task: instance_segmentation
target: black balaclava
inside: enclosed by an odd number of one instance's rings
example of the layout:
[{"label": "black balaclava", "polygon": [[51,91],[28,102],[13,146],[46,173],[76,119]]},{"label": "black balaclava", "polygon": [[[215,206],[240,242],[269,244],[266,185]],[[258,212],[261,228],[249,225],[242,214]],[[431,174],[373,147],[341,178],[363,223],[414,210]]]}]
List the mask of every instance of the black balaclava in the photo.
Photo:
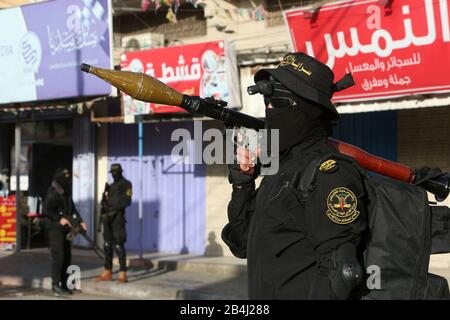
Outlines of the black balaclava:
[{"label": "black balaclava", "polygon": [[111,171],[111,174],[113,178],[114,182],[115,182],[119,181],[122,177],[122,173],[121,171],[117,171],[113,170],[115,171]]},{"label": "black balaclava", "polygon": [[273,93],[269,96],[264,96],[266,105],[270,102],[273,108],[266,108],[266,125],[267,129],[279,129],[279,149],[280,155],[287,154],[292,147],[301,143],[315,139],[325,138],[331,134],[332,123],[326,111],[323,107],[294,94],[285,87],[279,81],[273,82]]},{"label": "black balaclava", "polygon": [[64,192],[64,194],[69,194],[71,193],[71,189],[72,183],[70,172],[68,169],[61,168],[61,169],[56,170],[53,181],[54,180],[58,185],[58,186],[62,188]]}]

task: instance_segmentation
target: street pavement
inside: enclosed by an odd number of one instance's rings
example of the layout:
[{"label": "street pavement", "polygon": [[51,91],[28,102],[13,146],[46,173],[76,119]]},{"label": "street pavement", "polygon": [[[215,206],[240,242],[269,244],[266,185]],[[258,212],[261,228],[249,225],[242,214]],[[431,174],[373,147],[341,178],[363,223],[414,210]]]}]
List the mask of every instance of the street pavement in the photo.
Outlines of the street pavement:
[{"label": "street pavement", "polygon": [[[163,254],[152,254],[144,256],[146,264],[131,254],[129,258],[129,282],[125,284],[118,284],[114,281],[110,282],[101,282],[95,281],[95,277],[103,271],[102,262],[89,250],[82,250],[78,249],[73,252],[72,264],[79,266],[81,273],[81,292],[88,297],[92,296],[107,297],[118,299],[145,299],[168,300],[182,299],[197,300],[247,300],[247,285],[245,260],[241,260],[231,257],[224,257],[210,258],[197,255]],[[34,288],[50,292],[51,282],[49,277],[51,260],[48,249],[23,250],[19,253],[0,253],[0,283],[4,286],[9,287]],[[114,273],[115,280],[118,275],[118,268],[115,260]]]},{"label": "street pavement", "polygon": [[43,289],[32,288],[28,287],[8,286],[0,286],[0,300],[115,300],[115,297],[108,297],[95,295],[91,295],[85,294],[81,292],[76,292],[72,295],[68,296],[58,296],[54,295],[51,291]]}]

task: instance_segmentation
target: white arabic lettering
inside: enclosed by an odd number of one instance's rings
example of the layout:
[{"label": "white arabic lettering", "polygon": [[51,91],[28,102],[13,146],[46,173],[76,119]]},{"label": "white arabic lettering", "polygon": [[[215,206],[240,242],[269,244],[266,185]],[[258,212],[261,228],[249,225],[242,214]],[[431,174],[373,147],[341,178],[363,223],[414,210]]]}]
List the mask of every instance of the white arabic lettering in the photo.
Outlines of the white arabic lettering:
[{"label": "white arabic lettering", "polygon": [[164,62],[161,67],[162,69],[162,76],[159,80],[165,83],[183,81],[199,80],[201,77],[201,67],[198,58],[192,58],[192,65],[185,64],[184,56],[180,55],[178,61],[178,65],[174,67],[169,66]]},{"label": "white arabic lettering", "polygon": [[449,42],[450,40],[450,32],[448,14],[447,0],[440,0],[439,2],[441,17],[441,22],[443,37],[443,41],[445,42]]},{"label": "white arabic lettering", "polygon": [[383,87],[387,89],[389,85],[388,80],[386,79],[378,79],[375,77],[374,76],[372,80],[368,80],[366,77],[363,82],[362,87],[364,91],[369,91],[377,87]]},{"label": "white arabic lettering", "polygon": [[406,67],[414,65],[420,65],[421,61],[421,57],[420,52],[415,52],[412,56],[408,58],[400,59],[395,56],[390,57],[389,60],[384,60],[376,58],[373,61],[373,63],[364,63],[359,65],[355,65],[350,61],[346,69],[346,73],[354,73],[380,70],[381,72],[388,71],[394,68],[399,68]]},{"label": "white arabic lettering", "polygon": [[393,56],[389,59],[387,71],[388,71],[393,68],[400,68],[413,65],[419,65],[421,62],[421,58],[420,53],[414,53],[412,57],[413,58],[398,59],[394,56]]},{"label": "white arabic lettering", "polygon": [[58,29],[52,30],[48,24],[47,27],[49,46],[53,55],[62,51],[69,52],[80,49],[84,47],[95,47],[98,40],[97,33],[89,31],[89,23],[83,23],[82,18],[81,10],[77,5],[72,5],[67,8],[66,13],[69,14],[66,23],[67,30],[62,31]]},{"label": "white arabic lettering", "polygon": [[154,77],[155,77],[155,71],[153,65],[153,63],[148,63],[147,66],[147,71],[145,72],[146,74],[151,76]]},{"label": "white arabic lettering", "polygon": [[350,61],[348,68],[346,68],[346,73],[350,73],[348,72],[354,73],[366,71],[372,71],[381,70],[383,73],[386,69],[386,67],[385,62],[377,58],[375,60],[374,58],[374,63],[364,63],[360,65],[353,65]]},{"label": "white arabic lettering", "polygon": [[[394,50],[406,48],[412,45],[417,46],[423,46],[431,44],[436,41],[436,29],[433,0],[423,0],[425,4],[425,9],[427,24],[427,34],[423,36],[415,36],[413,30],[412,23],[410,18],[405,18],[403,22],[405,33],[404,39],[394,40],[389,32],[385,29],[380,28],[374,31],[371,36],[371,42],[368,44],[361,44],[359,38],[358,32],[356,28],[349,28],[351,45],[348,45],[345,40],[345,35],[343,31],[337,31],[337,47],[333,45],[331,34],[327,33],[324,34],[325,45],[328,56],[327,65],[332,69],[336,58],[341,58],[345,56],[354,56],[360,53],[374,53],[380,57],[387,57],[391,55]],[[449,23],[447,9],[447,4],[445,0],[440,0],[441,22],[443,30],[443,35],[444,41],[450,41],[450,32],[448,27]],[[310,41],[306,41],[305,44],[308,54],[314,56],[314,50]],[[402,14],[406,16],[410,13],[410,9],[408,5],[402,6]],[[383,49],[381,43],[385,44]]]},{"label": "white arabic lettering", "polygon": [[370,91],[378,87],[383,87],[386,89],[390,86],[388,85],[397,86],[407,86],[411,84],[412,82],[411,78],[409,76],[399,77],[398,78],[397,74],[392,74],[394,75],[389,75],[389,79],[383,78],[385,79],[378,79],[374,76],[371,80],[366,78],[363,81],[362,85],[362,89],[365,91]]}]

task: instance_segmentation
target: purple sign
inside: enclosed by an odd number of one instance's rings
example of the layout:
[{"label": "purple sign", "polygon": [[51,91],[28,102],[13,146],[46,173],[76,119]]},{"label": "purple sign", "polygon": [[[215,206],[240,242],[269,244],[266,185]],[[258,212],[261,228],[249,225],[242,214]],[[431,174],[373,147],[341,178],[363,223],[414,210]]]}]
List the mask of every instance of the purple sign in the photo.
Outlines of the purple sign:
[{"label": "purple sign", "polygon": [[48,100],[84,96],[107,95],[111,93],[111,86],[101,80],[80,71],[79,64],[85,63],[104,68],[112,68],[111,47],[111,8],[109,0],[54,0],[0,11],[0,83],[0,104],[7,103]]}]

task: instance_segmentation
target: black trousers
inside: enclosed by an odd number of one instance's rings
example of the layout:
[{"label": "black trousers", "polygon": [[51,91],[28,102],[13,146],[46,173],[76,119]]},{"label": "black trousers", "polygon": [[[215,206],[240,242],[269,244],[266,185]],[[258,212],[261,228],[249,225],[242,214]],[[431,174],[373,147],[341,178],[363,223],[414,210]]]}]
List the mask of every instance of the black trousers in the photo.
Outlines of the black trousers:
[{"label": "black trousers", "polygon": [[105,269],[112,270],[113,260],[113,253],[115,250],[119,260],[120,267],[120,271],[127,271],[126,262],[126,251],[124,245],[127,239],[126,228],[126,221],[124,212],[117,212],[116,214],[107,216],[102,219],[103,227],[104,247],[105,257],[105,261],[104,265]]},{"label": "black trousers", "polygon": [[67,284],[68,276],[67,269],[71,264],[71,241],[66,241],[66,236],[69,230],[68,227],[64,227],[57,223],[52,223],[48,230],[49,242],[52,260],[51,275],[53,284],[57,285],[61,284],[64,288]]}]

